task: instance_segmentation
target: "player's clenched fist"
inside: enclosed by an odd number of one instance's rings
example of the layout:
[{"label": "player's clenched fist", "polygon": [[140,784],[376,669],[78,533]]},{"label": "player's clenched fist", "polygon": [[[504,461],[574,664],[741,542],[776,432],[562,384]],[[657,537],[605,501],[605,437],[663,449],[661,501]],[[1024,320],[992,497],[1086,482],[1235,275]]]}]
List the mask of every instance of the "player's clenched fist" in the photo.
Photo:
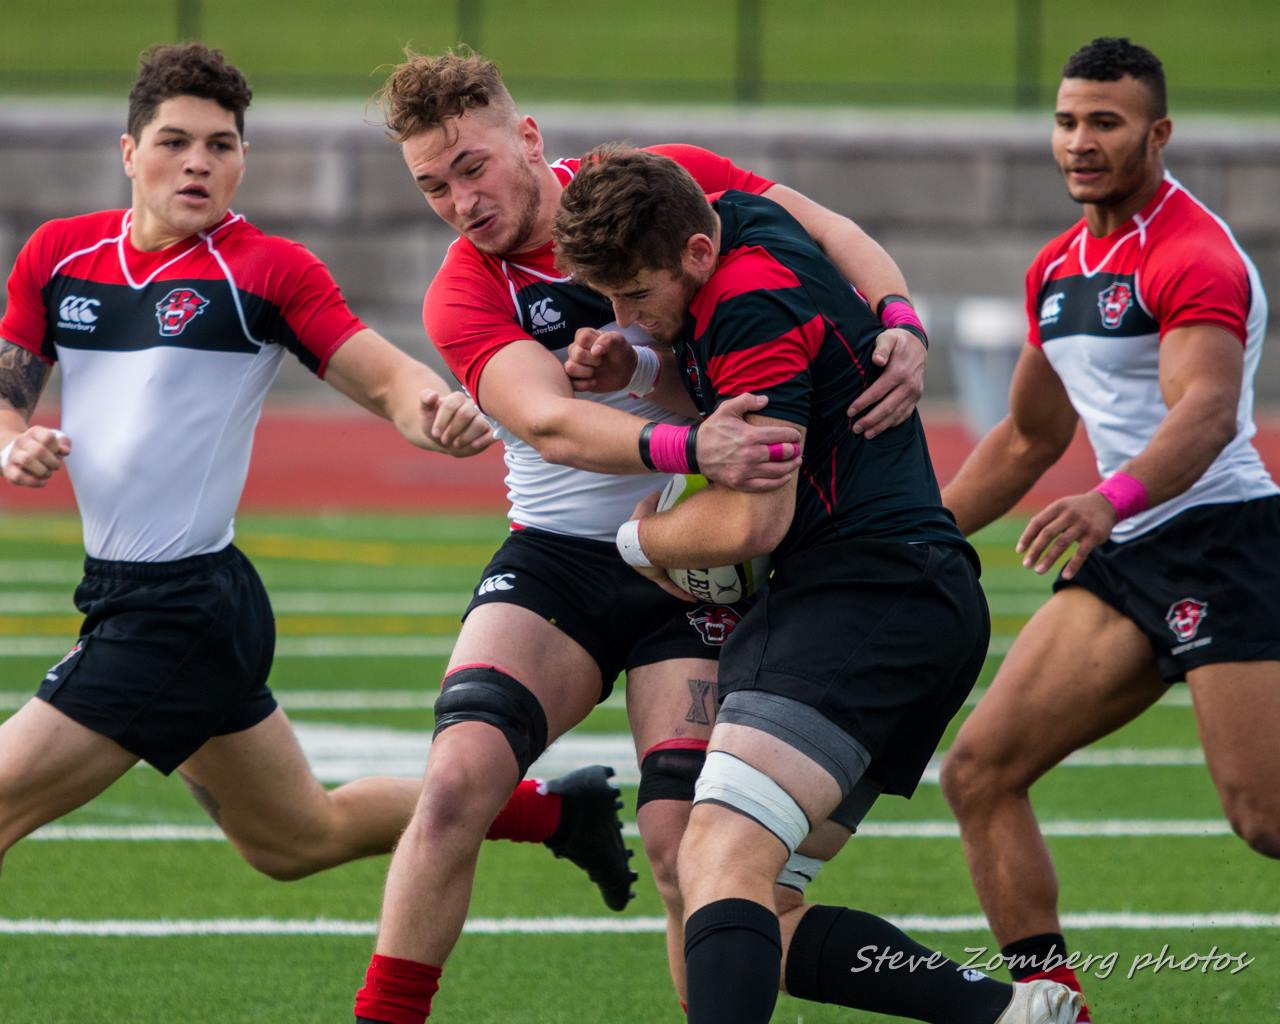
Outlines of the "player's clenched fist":
[{"label": "player's clenched fist", "polygon": [[586,391],[604,393],[627,389],[637,366],[637,352],[621,333],[614,331],[601,331],[594,328],[579,328],[569,348],[565,369],[575,391]]},{"label": "player's clenched fist", "polygon": [[463,392],[455,391],[444,395],[428,390],[421,394],[424,433],[434,449],[458,457],[465,457],[477,454],[488,448],[496,440],[491,425],[477,406]]},{"label": "player's clenched fist", "polygon": [[67,435],[58,430],[41,426],[33,426],[18,435],[0,450],[0,461],[5,479],[14,485],[37,488],[46,486],[53,473],[61,469],[65,458],[71,452],[71,443]]}]

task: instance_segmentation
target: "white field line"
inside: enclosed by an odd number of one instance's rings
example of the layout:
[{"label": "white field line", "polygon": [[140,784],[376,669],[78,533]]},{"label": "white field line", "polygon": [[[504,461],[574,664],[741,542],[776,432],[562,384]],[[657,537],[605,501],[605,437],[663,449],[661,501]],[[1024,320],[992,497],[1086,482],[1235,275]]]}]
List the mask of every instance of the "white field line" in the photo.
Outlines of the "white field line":
[{"label": "white field line", "polygon": [[[239,918],[147,920],[0,919],[0,934],[112,937],[226,936],[231,935],[276,936],[368,936],[376,933],[376,922],[320,918],[312,919]],[[1117,912],[1092,912],[1063,915],[1062,924],[1072,931],[1096,929],[1142,930],[1239,929],[1280,929],[1280,915],[1225,911],[1221,912],[1164,914]],[[535,918],[481,918],[468,920],[463,932],[490,935],[529,934],[543,935],[620,934],[659,934],[665,931],[665,918],[656,917],[543,917]],[[892,923],[909,932],[949,932],[987,931],[987,920],[980,915],[913,915],[888,918]]]},{"label": "white field line", "polygon": [[[1231,827],[1222,819],[1190,820],[1069,820],[1041,822],[1042,834],[1056,838],[1174,837],[1215,837],[1232,835]],[[43,827],[29,837],[32,841],[69,842],[213,842],[225,840],[222,831],[214,825],[155,824],[151,825],[51,825]],[[858,829],[858,838],[925,840],[959,839],[958,827],[954,822],[940,821],[903,822],[868,822]],[[622,827],[625,838],[640,838],[635,823],[629,822]]]},{"label": "white field line", "polygon": [[[311,591],[278,589],[270,596],[273,607],[278,614],[341,614],[363,616],[389,614],[426,615],[462,613],[470,598],[470,592],[440,592],[418,591],[393,592],[339,591]],[[0,592],[0,614],[23,616],[76,613],[70,592],[26,591]]]}]

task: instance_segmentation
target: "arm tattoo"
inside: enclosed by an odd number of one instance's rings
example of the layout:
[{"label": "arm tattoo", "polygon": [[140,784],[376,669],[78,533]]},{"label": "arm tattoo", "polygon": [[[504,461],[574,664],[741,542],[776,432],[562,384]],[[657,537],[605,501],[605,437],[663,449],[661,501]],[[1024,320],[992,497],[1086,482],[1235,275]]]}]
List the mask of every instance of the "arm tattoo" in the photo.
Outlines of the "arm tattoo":
[{"label": "arm tattoo", "polygon": [[202,786],[189,776],[180,772],[181,777],[196,801],[206,812],[215,823],[220,824],[220,805],[208,789]]},{"label": "arm tattoo", "polygon": [[688,723],[706,725],[711,724],[710,709],[708,705],[708,698],[712,696],[714,689],[714,683],[709,680],[692,678],[687,680],[691,699],[691,703],[685,718]]},{"label": "arm tattoo", "polygon": [[0,340],[0,400],[6,403],[26,419],[30,417],[53,369],[31,351],[7,341]]}]

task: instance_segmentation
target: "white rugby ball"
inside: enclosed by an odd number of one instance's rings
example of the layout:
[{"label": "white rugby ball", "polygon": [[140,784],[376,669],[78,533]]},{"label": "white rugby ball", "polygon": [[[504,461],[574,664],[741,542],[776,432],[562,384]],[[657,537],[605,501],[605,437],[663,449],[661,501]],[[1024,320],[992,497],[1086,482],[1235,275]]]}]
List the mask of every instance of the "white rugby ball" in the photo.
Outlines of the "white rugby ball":
[{"label": "white rugby ball", "polygon": [[[762,556],[743,563],[703,569],[668,569],[667,573],[675,584],[700,602],[719,604],[732,604],[756,592],[766,582],[769,572],[769,556]],[[664,489],[659,499],[657,511],[661,512],[673,508],[692,495],[711,485],[703,475],[675,475]]]}]

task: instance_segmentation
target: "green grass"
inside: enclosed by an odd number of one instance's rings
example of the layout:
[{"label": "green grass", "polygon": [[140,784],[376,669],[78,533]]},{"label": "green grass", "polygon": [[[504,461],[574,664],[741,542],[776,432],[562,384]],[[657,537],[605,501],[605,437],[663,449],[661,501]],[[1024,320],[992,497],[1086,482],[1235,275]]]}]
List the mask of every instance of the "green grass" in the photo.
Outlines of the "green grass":
[{"label": "green grass", "polygon": [[[370,935],[117,938],[9,934],[0,929],[0,1024],[215,1022],[349,1020],[350,1003],[372,944]],[[225,842],[26,841],[9,851],[0,880],[1,921],[257,918],[360,921],[371,929],[379,904],[387,858],[374,858],[285,885],[252,873]],[[450,961],[434,1019],[445,1024],[548,1024],[584,1020],[631,1024],[681,1020],[666,977],[661,935],[467,935]],[[301,592],[452,594],[461,602],[505,528],[501,517],[243,517],[237,529],[281,607]],[[1099,1020],[1196,1024],[1215,1019],[1254,1024],[1277,1019],[1280,997],[1272,981],[1280,959],[1280,928],[1183,930],[1075,929],[1068,936],[1081,953],[1116,958],[1110,977],[1085,979]],[[1227,834],[1191,837],[1051,837],[1066,913],[1280,913],[1273,866]],[[814,899],[895,915],[973,915],[979,912],[957,840],[866,837],[856,838],[810,889]],[[1202,766],[1057,769],[1032,792],[1041,820],[1221,819],[1217,795]],[[575,870],[538,847],[495,842],[483,850],[473,906],[473,917],[604,916],[596,896]],[[0,594],[69,594],[77,574],[80,532],[72,519],[42,516],[0,519]],[[279,658],[272,682],[286,707],[301,691],[425,692],[437,686],[444,658]],[[139,768],[62,823],[81,825],[207,824],[181,783]],[[1004,521],[978,538],[999,633],[1014,634],[1049,586],[1018,567],[1010,548],[1020,524]],[[1170,700],[1099,744],[1099,748],[1195,748],[1194,715],[1176,687]],[[1217,951],[1254,956],[1255,964],[1236,975],[1166,970],[1124,977],[1136,956],[1159,953],[1167,942],[1176,958]],[[429,730],[431,711],[419,709],[292,710],[296,722]],[[452,632],[447,616],[314,616],[290,611],[280,618],[293,631],[323,618],[326,628]],[[912,801],[885,800],[874,810],[871,823],[949,820],[938,786],[925,784]],[[0,695],[10,707],[32,690],[55,657],[0,657]],[[72,615],[66,611],[24,615],[0,611],[0,641],[46,631],[52,644],[71,641],[58,624]],[[783,998],[774,1024],[844,1024],[882,1020]],[[986,932],[918,933],[918,937],[956,957],[992,941]],[[581,728],[598,733],[624,733],[625,716],[617,699],[594,711]],[[637,853],[641,881],[629,917],[659,915],[657,894]],[[26,583],[14,563],[25,561],[40,573]],[[626,787],[627,818],[636,792]]]},{"label": "green grass", "polygon": [[[738,96],[739,28],[737,0],[653,0],[640,6],[615,0],[584,5],[576,0],[544,0],[536,4],[467,0],[384,0],[376,4],[352,4],[337,0],[265,4],[242,0],[137,0],[127,5],[51,0],[9,11],[0,40],[0,89],[13,92],[122,94],[130,80],[136,56],[148,44],[194,33],[226,50],[265,98],[288,95],[366,97],[381,83],[373,68],[397,60],[403,44],[434,53],[464,38],[500,63],[516,95],[536,100],[720,103]],[[903,0],[854,4],[827,0],[760,0],[757,98],[769,102],[990,107],[1010,107],[1015,98],[1019,0]],[[1175,110],[1274,112],[1280,88],[1276,40],[1280,32],[1280,13],[1272,0],[1222,0],[1210,7],[1197,0],[1172,0],[1160,5],[1158,18],[1145,0],[1086,0],[1066,5],[1043,0],[1038,41],[1039,99],[1047,103],[1068,53],[1097,34],[1130,35],[1154,49],[1167,64]],[[183,9],[199,12],[195,21],[184,21]]]}]

